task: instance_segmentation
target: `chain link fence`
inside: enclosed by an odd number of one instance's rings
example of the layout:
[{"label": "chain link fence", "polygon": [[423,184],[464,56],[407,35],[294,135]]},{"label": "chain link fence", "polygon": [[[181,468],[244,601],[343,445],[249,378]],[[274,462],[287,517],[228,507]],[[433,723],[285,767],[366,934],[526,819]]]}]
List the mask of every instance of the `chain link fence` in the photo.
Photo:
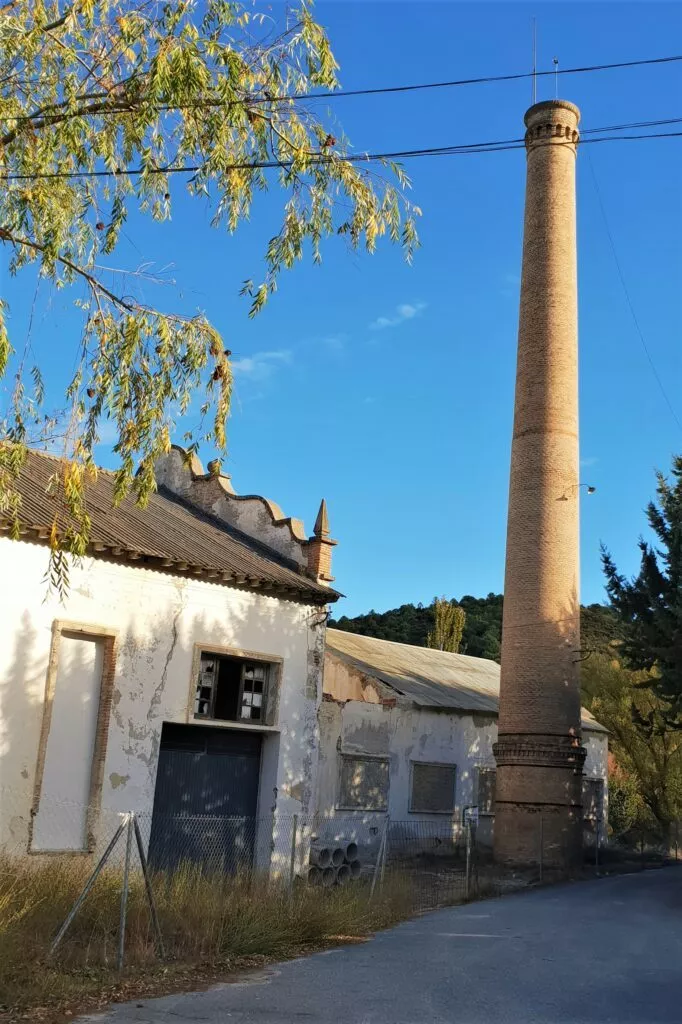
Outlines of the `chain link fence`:
[{"label": "chain link fence", "polygon": [[[164,948],[164,933],[180,927],[172,918],[173,907],[191,891],[210,905],[212,900],[231,905],[233,931],[235,916],[251,914],[254,901],[278,907],[314,890],[320,907],[343,891],[356,909],[391,903],[395,918],[566,878],[567,872],[554,867],[556,858],[542,814],[535,819],[537,858],[522,868],[504,868],[493,861],[491,818],[478,825],[474,817],[460,823],[449,818],[394,820],[385,815],[356,813],[342,817],[276,816],[253,818],[182,814],[171,815],[126,812],[105,808],[94,809],[62,801],[43,801],[35,814],[26,811],[27,800],[0,788],[0,939],[4,898],[9,921],[24,913],[35,887],[38,904],[55,903],[42,917],[54,949],[79,915],[86,912],[91,892],[107,891],[105,912],[111,920],[109,942],[116,935],[118,965],[123,965],[128,891],[137,914],[146,907],[150,940],[160,954]],[[619,870],[633,870],[678,859],[678,830],[665,839],[634,833],[610,836],[603,821],[586,825],[583,863],[571,872],[572,877],[591,877]],[[157,904],[166,909],[157,917]]]}]

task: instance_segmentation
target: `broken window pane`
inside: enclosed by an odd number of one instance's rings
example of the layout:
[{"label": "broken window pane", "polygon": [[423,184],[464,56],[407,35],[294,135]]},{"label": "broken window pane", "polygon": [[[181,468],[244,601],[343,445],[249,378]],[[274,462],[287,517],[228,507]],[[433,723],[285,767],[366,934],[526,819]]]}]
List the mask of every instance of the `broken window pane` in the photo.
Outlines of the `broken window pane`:
[{"label": "broken window pane", "polygon": [[215,720],[238,721],[246,720],[260,722],[264,720],[267,703],[267,682],[270,666],[266,663],[250,661],[236,657],[202,653],[196,689],[194,711],[195,717]]}]

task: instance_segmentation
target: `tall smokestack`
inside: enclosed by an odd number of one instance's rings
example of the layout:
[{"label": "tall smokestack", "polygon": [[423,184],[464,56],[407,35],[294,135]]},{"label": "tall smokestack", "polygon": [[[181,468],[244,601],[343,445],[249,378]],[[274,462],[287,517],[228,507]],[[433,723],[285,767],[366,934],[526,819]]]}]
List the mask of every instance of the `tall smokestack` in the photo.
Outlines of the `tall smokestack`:
[{"label": "tall smokestack", "polygon": [[580,111],[563,99],[534,104],[525,114],[527,171],[514,423],[507,533],[499,725],[495,756],[497,762],[495,856],[500,862],[526,864],[538,861],[542,832],[545,863],[567,866],[580,859],[582,839],[581,776],[585,753],[580,740],[579,648],[579,496],[577,286],[575,167]]}]

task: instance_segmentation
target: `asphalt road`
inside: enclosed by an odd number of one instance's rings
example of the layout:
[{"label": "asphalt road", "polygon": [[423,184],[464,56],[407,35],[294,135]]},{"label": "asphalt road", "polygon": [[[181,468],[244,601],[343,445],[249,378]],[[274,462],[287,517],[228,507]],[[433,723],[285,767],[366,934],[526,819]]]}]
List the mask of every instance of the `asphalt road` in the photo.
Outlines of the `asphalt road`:
[{"label": "asphalt road", "polygon": [[433,913],[377,935],[372,941],[293,961],[249,976],[242,982],[217,986],[207,991],[127,1004],[80,1020],[100,1024],[187,1024],[201,1021],[210,1024],[499,1024],[606,1024],[664,1024],[682,1022],[682,869],[671,868],[533,891]]}]

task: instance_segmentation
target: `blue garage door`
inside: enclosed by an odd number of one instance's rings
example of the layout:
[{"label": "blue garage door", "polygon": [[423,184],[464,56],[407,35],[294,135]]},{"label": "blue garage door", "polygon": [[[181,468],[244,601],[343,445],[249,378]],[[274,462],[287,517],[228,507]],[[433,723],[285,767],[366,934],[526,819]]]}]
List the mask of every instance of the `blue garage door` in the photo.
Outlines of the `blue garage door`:
[{"label": "blue garage door", "polygon": [[156,869],[173,869],[186,862],[198,864],[211,871],[233,872],[253,865],[261,749],[261,736],[257,733],[166,723],[163,727],[157,776],[149,852],[150,865]]}]

